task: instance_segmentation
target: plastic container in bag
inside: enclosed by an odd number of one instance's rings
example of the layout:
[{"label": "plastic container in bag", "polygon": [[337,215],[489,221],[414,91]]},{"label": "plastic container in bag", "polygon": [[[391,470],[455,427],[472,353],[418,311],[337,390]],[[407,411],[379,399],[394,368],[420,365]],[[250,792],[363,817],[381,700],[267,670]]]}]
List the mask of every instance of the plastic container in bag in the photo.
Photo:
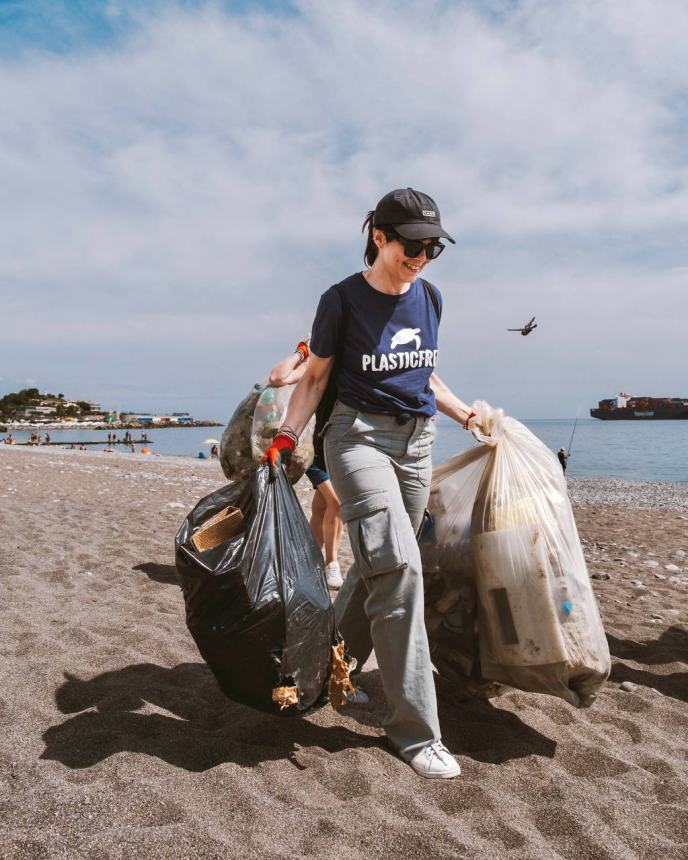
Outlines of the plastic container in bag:
[{"label": "plastic container in bag", "polygon": [[[277,388],[267,387],[261,392],[254,409],[251,434],[251,443],[254,460],[260,461],[264,455],[285,419],[289,402],[296,384]],[[305,472],[312,462],[314,457],[313,436],[316,416],[313,416],[300,435],[298,444],[291,455],[291,462],[286,468],[291,480],[295,483]]]},{"label": "plastic container in bag", "polygon": [[[199,501],[182,525],[176,537],[176,564],[184,595],[187,627],[224,693],[233,700],[268,712],[289,714],[302,713],[319,701],[325,701],[333,660],[333,647],[339,644],[320,551],[315,544],[305,515],[283,470],[271,481],[267,464],[247,480],[225,486]],[[243,531],[203,551],[197,550],[193,537],[203,531],[203,525],[228,508],[239,509],[243,517]]]},{"label": "plastic container in bag", "polygon": [[461,573],[475,577],[480,667],[482,678],[528,691],[553,694],[581,707],[590,705],[610,672],[610,655],[575,524],[561,467],[553,453],[519,422],[481,401],[473,405],[483,432],[475,435],[485,446],[464,453],[442,465],[433,475],[430,510],[434,514],[437,551],[452,554]]},{"label": "plastic container in bag", "polygon": [[[296,385],[274,388],[264,382],[257,383],[237,407],[223,432],[220,448],[220,463],[227,480],[238,481],[247,478],[254,473],[272,439],[284,420],[289,400]],[[313,460],[313,430],[316,419],[312,419],[303,431],[296,449],[293,453],[291,462],[287,467],[287,473],[292,483],[296,483],[303,475]]]}]

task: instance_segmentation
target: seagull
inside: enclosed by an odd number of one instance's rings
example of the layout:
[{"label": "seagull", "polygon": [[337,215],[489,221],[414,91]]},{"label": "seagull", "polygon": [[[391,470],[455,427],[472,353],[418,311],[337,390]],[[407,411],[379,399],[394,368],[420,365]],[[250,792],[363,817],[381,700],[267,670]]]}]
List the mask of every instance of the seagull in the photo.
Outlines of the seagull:
[{"label": "seagull", "polygon": [[535,317],[533,317],[526,325],[520,328],[510,328],[506,331],[516,331],[520,332],[522,336],[526,336],[538,326],[535,322]]}]

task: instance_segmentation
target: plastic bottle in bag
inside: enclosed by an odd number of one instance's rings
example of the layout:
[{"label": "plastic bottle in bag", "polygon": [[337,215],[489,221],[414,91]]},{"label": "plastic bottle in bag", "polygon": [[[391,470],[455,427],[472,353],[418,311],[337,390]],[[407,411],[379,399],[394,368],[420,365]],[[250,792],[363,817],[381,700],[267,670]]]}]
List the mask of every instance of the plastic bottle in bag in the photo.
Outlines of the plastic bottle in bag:
[{"label": "plastic bottle in bag", "polygon": [[[236,408],[223,433],[220,446],[220,463],[227,480],[237,481],[245,479],[254,473],[274,435],[283,422],[289,400],[295,386],[291,385],[278,388],[269,387],[265,381],[256,384]],[[313,431],[315,423],[314,417],[304,430],[286,471],[292,483],[297,483],[313,460]]]},{"label": "plastic bottle in bag", "polygon": [[[277,388],[267,387],[261,392],[254,410],[251,433],[251,444],[254,460],[260,462],[285,418],[289,402],[296,384]],[[294,483],[303,475],[314,459],[313,436],[316,416],[313,416],[300,435],[298,444],[291,455],[291,463],[287,468],[290,479]]]},{"label": "plastic bottle in bag", "polygon": [[555,694],[577,706],[589,706],[610,672],[610,655],[597,604],[591,586],[561,467],[553,453],[519,422],[479,401],[474,407],[484,434],[480,438],[491,448],[472,512],[471,533],[476,565],[480,618],[481,663],[484,674],[491,679],[527,690]]}]

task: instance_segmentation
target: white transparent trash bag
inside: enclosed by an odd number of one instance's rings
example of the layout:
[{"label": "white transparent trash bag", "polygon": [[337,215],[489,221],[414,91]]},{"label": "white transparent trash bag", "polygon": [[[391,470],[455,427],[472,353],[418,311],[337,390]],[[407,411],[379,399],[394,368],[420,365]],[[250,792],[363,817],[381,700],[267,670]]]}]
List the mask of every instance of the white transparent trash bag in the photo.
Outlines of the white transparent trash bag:
[{"label": "white transparent trash bag", "polygon": [[[285,419],[289,401],[297,384],[275,387],[266,386],[261,393],[254,408],[251,432],[251,447],[254,460],[259,463]],[[315,424],[315,416],[313,416],[300,435],[298,444],[291,456],[291,462],[286,470],[293,484],[300,478],[311,464],[314,456],[313,435]]]},{"label": "white transparent trash bag", "polygon": [[463,559],[462,568],[476,579],[480,669],[484,679],[528,691],[554,694],[581,708],[590,705],[610,672],[610,655],[597,605],[591,586],[561,467],[553,453],[521,423],[479,400],[473,407],[484,433],[475,435],[484,445],[449,460],[433,472],[434,526],[438,551]]},{"label": "white transparent trash bag", "polygon": [[[220,461],[225,476],[230,480],[236,481],[245,479],[254,473],[273,437],[283,420],[294,385],[272,388],[265,381],[256,384],[236,408],[223,433],[220,448]],[[312,419],[301,436],[287,473],[292,483],[297,483],[311,463],[313,458],[313,430],[316,419]]]},{"label": "white transparent trash bag", "polygon": [[485,679],[481,673],[478,635],[478,605],[475,564],[471,539],[471,518],[478,487],[484,470],[484,450],[483,446],[470,450],[435,469],[428,505],[429,516],[424,522],[419,538],[423,569],[425,604],[425,621],[433,664],[453,695],[462,698],[496,696],[501,690],[499,685]]}]

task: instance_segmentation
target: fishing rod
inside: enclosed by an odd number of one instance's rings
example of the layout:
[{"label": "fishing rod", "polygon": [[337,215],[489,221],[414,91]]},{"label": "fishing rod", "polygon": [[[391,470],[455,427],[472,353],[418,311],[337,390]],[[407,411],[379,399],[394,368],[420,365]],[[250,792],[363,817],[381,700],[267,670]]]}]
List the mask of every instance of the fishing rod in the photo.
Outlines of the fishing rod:
[{"label": "fishing rod", "polygon": [[569,444],[567,453],[570,455],[571,447],[575,432],[579,415],[577,414],[571,436]]}]

